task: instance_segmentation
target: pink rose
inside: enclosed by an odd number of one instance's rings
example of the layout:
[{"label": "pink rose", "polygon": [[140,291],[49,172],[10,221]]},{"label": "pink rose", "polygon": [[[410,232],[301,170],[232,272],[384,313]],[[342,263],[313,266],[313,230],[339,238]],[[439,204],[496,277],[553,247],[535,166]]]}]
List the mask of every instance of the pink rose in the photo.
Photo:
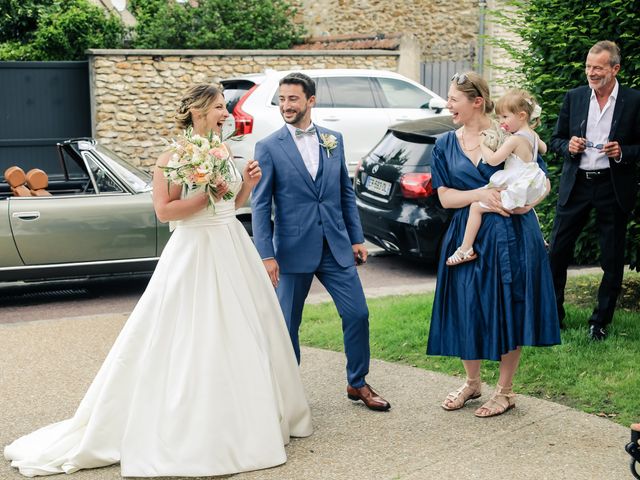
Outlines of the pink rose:
[{"label": "pink rose", "polygon": [[216,147],[209,150],[209,154],[220,160],[226,159],[228,157],[228,153],[225,147],[223,146],[219,146],[221,147]]}]

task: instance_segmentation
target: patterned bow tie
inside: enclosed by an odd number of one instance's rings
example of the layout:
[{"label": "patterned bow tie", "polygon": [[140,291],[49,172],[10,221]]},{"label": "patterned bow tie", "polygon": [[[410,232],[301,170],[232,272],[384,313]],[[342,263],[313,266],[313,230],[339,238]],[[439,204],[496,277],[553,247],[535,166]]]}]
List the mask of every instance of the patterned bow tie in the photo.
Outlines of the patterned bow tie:
[{"label": "patterned bow tie", "polygon": [[313,126],[312,127],[306,130],[301,130],[303,129],[296,128],[295,133],[296,138],[298,138],[304,135],[315,135],[316,133],[316,128],[317,127]]}]

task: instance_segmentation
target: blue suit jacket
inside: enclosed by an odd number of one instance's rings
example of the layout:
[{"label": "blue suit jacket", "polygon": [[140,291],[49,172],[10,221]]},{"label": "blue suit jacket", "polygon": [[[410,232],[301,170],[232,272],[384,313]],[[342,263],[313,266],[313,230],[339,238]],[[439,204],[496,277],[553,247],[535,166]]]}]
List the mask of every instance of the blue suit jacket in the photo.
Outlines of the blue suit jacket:
[{"label": "blue suit jacket", "polygon": [[[345,162],[342,134],[316,126],[318,134],[323,133],[334,135],[337,139],[338,145],[328,155],[325,148],[319,147],[323,167],[321,186],[318,190],[287,128],[283,127],[256,144],[255,157],[262,169],[262,178],[253,191],[252,202],[252,222],[254,243],[262,259],[275,257],[282,273],[305,273],[314,272],[320,264],[323,248],[323,238],[325,238],[337,263],[344,268],[355,264],[351,245],[365,242],[355,202],[355,196]],[[271,221],[272,205],[275,213],[273,227]]]}]

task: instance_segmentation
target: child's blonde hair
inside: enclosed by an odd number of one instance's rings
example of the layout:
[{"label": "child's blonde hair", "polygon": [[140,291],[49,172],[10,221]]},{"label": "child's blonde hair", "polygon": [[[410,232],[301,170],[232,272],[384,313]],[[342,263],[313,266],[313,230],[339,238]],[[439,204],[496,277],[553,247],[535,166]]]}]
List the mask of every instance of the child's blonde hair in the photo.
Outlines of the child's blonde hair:
[{"label": "child's blonde hair", "polygon": [[514,113],[525,112],[529,126],[532,128],[536,128],[540,123],[540,117],[541,109],[533,96],[525,90],[521,89],[511,89],[502,96],[496,103],[495,108],[496,114],[500,114],[506,112]]}]

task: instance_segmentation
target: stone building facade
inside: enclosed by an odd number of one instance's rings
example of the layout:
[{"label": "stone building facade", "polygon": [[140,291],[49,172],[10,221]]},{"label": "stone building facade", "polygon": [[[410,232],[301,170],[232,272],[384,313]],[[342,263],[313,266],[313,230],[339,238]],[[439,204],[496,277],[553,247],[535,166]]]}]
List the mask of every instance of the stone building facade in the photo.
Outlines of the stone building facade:
[{"label": "stone building facade", "polygon": [[194,83],[205,82],[215,83],[221,79],[248,73],[258,73],[270,68],[278,70],[318,68],[370,68],[397,71],[400,55],[398,51],[339,51],[329,52],[307,51],[231,51],[89,50],[92,104],[93,134],[101,143],[121,155],[132,163],[145,166],[152,165],[165,147],[163,140],[181,133],[174,122],[174,114],[180,97],[186,88]]},{"label": "stone building facade", "polygon": [[479,0],[395,0],[391,3],[387,0],[288,0],[298,11],[297,18],[304,26],[311,36],[332,35],[359,33],[380,33],[385,34],[399,32],[412,35],[416,38],[422,53],[422,59],[437,60],[457,59],[470,53],[470,47],[477,46],[479,27]]}]

